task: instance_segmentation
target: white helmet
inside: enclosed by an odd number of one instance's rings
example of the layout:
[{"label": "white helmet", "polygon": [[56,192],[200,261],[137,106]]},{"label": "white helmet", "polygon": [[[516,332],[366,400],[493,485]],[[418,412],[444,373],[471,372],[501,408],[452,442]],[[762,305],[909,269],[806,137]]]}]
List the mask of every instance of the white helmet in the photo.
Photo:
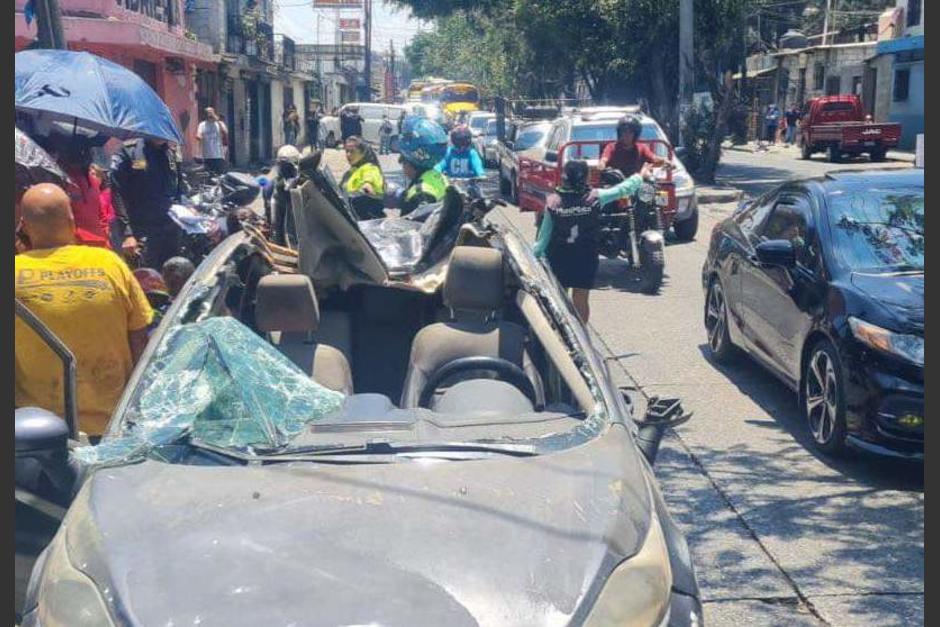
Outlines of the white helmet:
[{"label": "white helmet", "polygon": [[301,153],[295,146],[287,144],[281,147],[277,152],[276,159],[280,162],[289,162],[295,165],[299,164]]}]

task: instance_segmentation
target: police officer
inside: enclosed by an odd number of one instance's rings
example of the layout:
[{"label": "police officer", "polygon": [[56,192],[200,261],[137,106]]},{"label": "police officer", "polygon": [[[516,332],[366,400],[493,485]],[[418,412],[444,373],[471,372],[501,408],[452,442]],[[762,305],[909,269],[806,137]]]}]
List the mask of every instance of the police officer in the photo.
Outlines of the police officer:
[{"label": "police officer", "polygon": [[121,148],[112,158],[110,171],[112,186],[112,201],[118,221],[124,232],[124,252],[137,256],[139,240],[146,238],[143,262],[146,267],[161,268],[166,260],[177,255],[179,244],[179,230],[168,214],[171,205],[178,202],[183,191],[182,175],[175,151],[166,140],[140,138],[125,142]]},{"label": "police officer", "polygon": [[417,208],[420,204],[428,202],[437,202],[443,199],[447,184],[446,178],[434,168],[442,159],[447,149],[448,138],[443,129],[436,123],[423,117],[413,116],[405,120],[399,142],[400,162],[408,185],[404,191],[400,203],[401,216],[406,216]]}]

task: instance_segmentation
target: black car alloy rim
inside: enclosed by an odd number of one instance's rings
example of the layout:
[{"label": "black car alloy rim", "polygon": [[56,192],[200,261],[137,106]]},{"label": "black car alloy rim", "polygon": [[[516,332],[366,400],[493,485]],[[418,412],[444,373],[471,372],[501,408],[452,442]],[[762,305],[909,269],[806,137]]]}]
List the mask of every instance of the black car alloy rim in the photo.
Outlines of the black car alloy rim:
[{"label": "black car alloy rim", "polygon": [[829,356],[825,351],[819,350],[813,354],[808,368],[805,399],[807,415],[811,431],[815,440],[822,445],[828,443],[833,434],[837,411],[837,384],[834,367]]},{"label": "black car alloy rim", "polygon": [[725,331],[726,320],[725,303],[721,287],[717,280],[711,284],[706,305],[706,318],[705,322],[708,335],[709,345],[713,353],[721,350]]}]

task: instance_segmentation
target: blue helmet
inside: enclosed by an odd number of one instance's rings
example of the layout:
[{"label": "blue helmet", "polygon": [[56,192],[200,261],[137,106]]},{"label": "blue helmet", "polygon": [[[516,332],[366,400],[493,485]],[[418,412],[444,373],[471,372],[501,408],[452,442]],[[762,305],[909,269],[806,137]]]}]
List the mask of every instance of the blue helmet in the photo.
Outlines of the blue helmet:
[{"label": "blue helmet", "polygon": [[444,157],[447,149],[448,137],[443,128],[435,122],[419,116],[412,116],[405,119],[399,141],[399,151],[402,158],[418,168],[423,169],[430,169],[437,165]]}]

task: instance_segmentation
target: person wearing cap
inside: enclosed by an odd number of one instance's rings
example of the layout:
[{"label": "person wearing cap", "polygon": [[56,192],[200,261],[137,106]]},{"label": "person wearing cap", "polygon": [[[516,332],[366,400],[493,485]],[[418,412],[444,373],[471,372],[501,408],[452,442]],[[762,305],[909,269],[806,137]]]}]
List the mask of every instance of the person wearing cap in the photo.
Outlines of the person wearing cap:
[{"label": "person wearing cap", "polygon": [[206,107],[205,111],[206,119],[200,122],[197,128],[196,138],[206,169],[215,174],[222,174],[226,171],[225,152],[225,147],[228,143],[228,130],[225,124],[219,117],[213,107]]},{"label": "person wearing cap", "polygon": [[[78,428],[89,435],[97,436],[103,433],[136,363],[147,344],[147,328],[152,319],[152,310],[140,286],[125,263],[113,252],[104,248],[76,245],[75,224],[67,193],[54,184],[44,183],[28,188],[21,200],[23,228],[32,244],[31,250],[15,256],[14,280],[15,298],[24,303],[74,354],[77,364]],[[18,318],[15,322],[14,390],[16,407],[39,407],[63,416],[63,383],[61,362],[36,333]]]},{"label": "person wearing cap", "polygon": [[141,138],[124,142],[121,148],[113,155],[110,168],[112,188],[112,203],[124,237],[123,249],[127,257],[139,257],[139,240],[146,238],[142,266],[158,268],[168,259],[176,255],[179,249],[179,229],[169,216],[169,208],[181,199],[183,188],[182,175],[176,152],[167,140]]},{"label": "person wearing cap", "polygon": [[652,164],[644,164],[638,173],[631,176],[621,183],[608,189],[591,190],[589,186],[589,168],[585,160],[568,160],[564,166],[562,183],[547,199],[533,252],[535,256],[547,258],[556,277],[563,287],[571,290],[571,297],[575,310],[582,321],[587,324],[590,314],[589,295],[594,283],[598,267],[600,218],[603,206],[617,199],[635,194],[644,178],[652,175]]}]

